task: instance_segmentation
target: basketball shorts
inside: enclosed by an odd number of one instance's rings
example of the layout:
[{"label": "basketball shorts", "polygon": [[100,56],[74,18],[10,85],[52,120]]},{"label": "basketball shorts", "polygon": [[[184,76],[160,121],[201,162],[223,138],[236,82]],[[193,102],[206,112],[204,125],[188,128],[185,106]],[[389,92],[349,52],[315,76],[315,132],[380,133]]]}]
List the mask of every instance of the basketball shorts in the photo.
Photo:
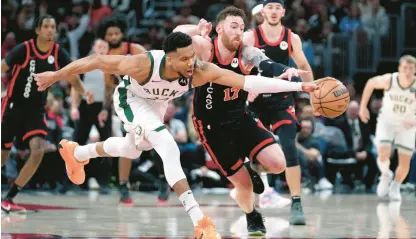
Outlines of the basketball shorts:
[{"label": "basketball shorts", "polygon": [[[292,139],[292,135],[296,135],[296,134],[300,129],[300,125],[295,114],[295,106],[288,106],[287,109],[277,110],[271,110],[264,112],[255,112],[256,117],[258,117],[264,126],[272,132],[280,136],[278,137],[283,139],[288,137]],[[278,132],[282,125],[288,126],[291,130],[291,135],[280,135]]]},{"label": "basketball shorts", "polygon": [[38,137],[45,138],[47,134],[47,129],[45,117],[44,113],[40,111],[38,112],[31,112],[26,109],[10,109],[7,105],[3,113],[2,111],[1,134],[1,140],[2,150],[9,150],[13,145],[15,141],[19,142],[19,149],[28,148],[28,144],[30,140],[34,137]]},{"label": "basketball shorts", "polygon": [[[139,131],[143,131],[144,135],[148,134],[151,131],[160,131],[165,129],[163,118],[167,108],[166,102],[162,102],[141,98],[136,96],[129,90],[124,87],[122,82],[116,89],[113,95],[113,100],[115,111],[118,116],[123,122],[123,128],[127,135],[130,133],[134,135]],[[140,151],[145,151],[150,150],[153,148],[145,138],[136,148]]]},{"label": "basketball shorts", "polygon": [[391,145],[392,143],[402,153],[408,154],[412,155],[415,149],[416,133],[414,129],[415,128],[409,129],[404,128],[404,124],[401,122],[384,120],[379,118],[376,126],[375,143],[376,145],[385,144]]},{"label": "basketball shorts", "polygon": [[193,117],[193,122],[199,139],[202,143],[205,149],[223,174],[228,177],[236,173],[243,165],[245,158],[247,157],[253,161],[261,150],[268,146],[276,143],[274,136],[265,128],[260,121],[251,114],[247,113],[235,122],[225,125],[219,125],[205,124],[203,120]]}]

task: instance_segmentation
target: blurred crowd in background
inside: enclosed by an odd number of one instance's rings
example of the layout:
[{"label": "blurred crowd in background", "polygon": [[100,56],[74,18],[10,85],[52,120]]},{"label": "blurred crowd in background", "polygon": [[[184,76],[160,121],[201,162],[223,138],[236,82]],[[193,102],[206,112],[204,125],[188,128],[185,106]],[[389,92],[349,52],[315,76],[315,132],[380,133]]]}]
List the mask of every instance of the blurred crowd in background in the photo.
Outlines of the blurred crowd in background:
[{"label": "blurred crowd in background", "polygon": [[[95,36],[96,25],[104,18],[111,15],[118,15],[125,18],[127,25],[125,41],[139,43],[147,49],[160,49],[163,38],[179,24],[197,24],[202,17],[214,23],[217,13],[229,5],[234,5],[244,10],[248,17],[247,29],[261,23],[262,17],[258,5],[262,1],[250,0],[185,0],[179,1],[87,0],[2,0],[1,18],[2,38],[1,53],[2,59],[18,44],[35,36],[33,27],[36,17],[47,13],[53,15],[57,22],[57,42],[68,51],[73,60],[89,55]],[[310,191],[325,190],[335,190],[341,192],[372,192],[379,173],[376,164],[376,154],[372,140],[375,130],[376,116],[381,105],[381,99],[375,96],[369,105],[371,116],[369,124],[364,126],[358,117],[359,99],[364,83],[354,84],[354,80],[344,76],[341,80],[349,87],[352,102],[344,115],[334,119],[313,116],[313,110],[309,103],[308,95],[298,93],[296,103],[296,113],[302,127],[297,139],[300,160],[302,167],[302,178],[303,188]],[[370,42],[375,37],[387,37],[395,26],[390,23],[390,15],[400,15],[402,0],[286,0],[285,4],[286,12],[283,23],[301,37],[305,54],[314,71],[315,79],[326,74],[322,67],[323,61],[316,52],[323,51],[331,34],[338,33],[347,36],[355,35],[360,42]],[[74,188],[67,179],[64,165],[56,149],[57,143],[63,138],[71,139],[77,123],[77,119],[70,114],[70,91],[67,82],[63,81],[49,90],[46,119],[49,130],[48,140],[51,144],[38,171],[26,187],[30,189],[56,190],[63,193]],[[190,103],[192,92],[170,103],[165,118],[165,124],[175,138],[180,148],[182,166],[193,188],[226,188],[231,185],[221,174],[201,145],[190,121],[191,116]],[[132,189],[147,191],[157,190],[160,170],[155,161],[160,160],[154,151],[148,151],[135,161],[130,180]],[[88,179],[82,189],[108,189],[115,185],[117,178],[117,159],[111,159],[112,163],[111,173],[101,174],[91,162],[86,168]],[[2,181],[4,185],[12,183],[28,154],[24,149],[13,149],[12,158],[2,170]],[[412,160],[411,171],[407,180],[403,185],[403,190],[414,190],[416,178],[416,160]],[[284,175],[272,178],[277,181],[277,191],[284,192],[287,188]],[[121,135],[121,123],[116,116],[112,116],[113,135]],[[92,142],[100,140],[97,129],[93,128],[88,139]],[[9,80],[9,76],[5,73],[2,77],[2,97]],[[397,156],[394,152],[391,168],[395,167]]]}]

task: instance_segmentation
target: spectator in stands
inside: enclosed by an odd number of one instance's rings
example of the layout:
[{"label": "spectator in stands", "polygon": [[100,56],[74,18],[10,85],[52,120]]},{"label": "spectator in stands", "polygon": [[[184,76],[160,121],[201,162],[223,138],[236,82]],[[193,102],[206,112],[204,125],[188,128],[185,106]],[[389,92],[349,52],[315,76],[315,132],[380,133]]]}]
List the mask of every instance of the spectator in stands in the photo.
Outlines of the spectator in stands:
[{"label": "spectator in stands", "polygon": [[205,19],[209,22],[215,22],[215,21],[217,17],[218,13],[230,5],[228,0],[219,0],[218,3],[210,5],[207,10],[206,16]]},{"label": "spectator in stands", "polygon": [[117,13],[125,13],[129,11],[130,9],[131,4],[131,0],[101,0],[104,6],[105,5],[110,7]]},{"label": "spectator in stands", "polygon": [[362,15],[361,19],[363,26],[363,28],[367,34],[369,39],[371,39],[377,35],[381,36],[385,36],[388,32],[389,28],[389,18],[384,7],[380,5],[380,4],[379,0],[370,0],[371,11],[368,12]]},{"label": "spectator in stands", "polygon": [[192,24],[196,25],[198,24],[200,19],[192,14],[192,12],[190,6],[186,5],[185,4],[182,8],[181,7],[180,14],[173,17],[173,21],[175,25]]},{"label": "spectator in stands", "polygon": [[330,14],[334,16],[336,20],[336,24],[337,26],[346,15],[347,17],[347,10],[344,5],[344,0],[334,0],[334,5],[329,8],[329,10]]},{"label": "spectator in stands", "polygon": [[369,1],[372,1],[370,0],[356,0],[351,4],[357,4],[360,10],[361,15],[364,15],[370,12],[371,12],[371,7],[369,3]]},{"label": "spectator in stands", "polygon": [[326,4],[322,4],[318,6],[318,12],[309,18],[308,22],[311,26],[310,33],[311,38],[314,43],[319,43],[326,42],[326,38],[332,30],[332,25],[336,25],[337,23],[336,17],[330,14],[328,8]]},{"label": "spectator in stands", "polygon": [[261,11],[263,7],[263,5],[262,4],[258,4],[252,8],[251,15],[251,21],[249,29],[250,28],[254,28],[260,25],[264,20],[263,15],[262,17]]},{"label": "spectator in stands", "polygon": [[[326,125],[331,125],[337,127],[343,131],[347,144],[348,151],[345,157],[351,157],[356,159],[359,166],[355,172],[355,176],[357,180],[362,180],[363,176],[361,175],[363,174],[362,170],[364,166],[368,166],[367,173],[363,182],[366,186],[367,189],[370,189],[373,184],[374,180],[377,170],[376,162],[372,153],[372,143],[370,139],[370,128],[360,121],[358,117],[359,105],[358,101],[351,101],[345,114],[335,119],[330,119],[326,120]],[[352,178],[348,178],[347,181],[351,182]],[[349,177],[351,175],[346,175]]]},{"label": "spectator in stands", "polygon": [[15,37],[15,34],[13,32],[9,32],[6,36],[6,37],[4,41],[1,46],[1,57],[2,59],[6,57],[9,52],[17,45]]},{"label": "spectator in stands", "polygon": [[112,11],[111,8],[106,5],[102,4],[102,1],[100,0],[93,0],[93,2],[91,6],[90,15],[91,20],[89,24],[90,24],[91,27],[95,27],[96,23],[100,22],[101,20],[107,16],[108,16],[112,15]]},{"label": "spectator in stands", "polygon": [[297,137],[297,147],[300,152],[300,161],[302,162],[302,166],[303,171],[309,171],[309,169],[316,169],[311,171],[315,171],[314,175],[317,180],[313,180],[316,182],[315,189],[319,190],[332,189],[333,186],[325,177],[324,167],[320,150],[320,143],[317,137],[313,136],[314,126],[314,121],[311,119],[301,119],[301,130]]},{"label": "spectator in stands", "polygon": [[296,25],[294,29],[294,33],[295,32],[298,34],[302,41],[305,41],[309,39],[309,26],[306,20],[302,18],[297,20]]},{"label": "spectator in stands", "polygon": [[351,6],[348,12],[348,15],[342,18],[342,19],[339,26],[341,32],[347,33],[350,34],[356,31],[361,27],[360,10],[358,6],[356,5],[351,5]]}]

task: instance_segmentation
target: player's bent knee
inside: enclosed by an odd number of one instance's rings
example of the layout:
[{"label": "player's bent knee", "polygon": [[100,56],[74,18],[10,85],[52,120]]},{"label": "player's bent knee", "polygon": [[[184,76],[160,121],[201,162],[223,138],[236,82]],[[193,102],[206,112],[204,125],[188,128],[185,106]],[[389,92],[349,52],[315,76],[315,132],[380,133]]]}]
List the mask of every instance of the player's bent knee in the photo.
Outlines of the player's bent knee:
[{"label": "player's bent knee", "polygon": [[40,147],[39,148],[35,148],[30,150],[30,158],[36,162],[36,163],[40,163],[44,155],[44,149]]},{"label": "player's bent knee", "polygon": [[181,165],[180,158],[180,152],[178,147],[174,139],[170,133],[166,130],[163,130],[159,132],[154,132],[150,133],[148,139],[154,148],[161,158],[163,162],[165,177],[169,185],[172,187],[179,181],[186,178]]},{"label": "player's bent knee", "polygon": [[267,147],[260,152],[257,157],[260,162],[267,172],[278,174],[284,172],[286,168],[286,159],[284,154],[282,150],[279,145],[275,144],[274,144]]}]

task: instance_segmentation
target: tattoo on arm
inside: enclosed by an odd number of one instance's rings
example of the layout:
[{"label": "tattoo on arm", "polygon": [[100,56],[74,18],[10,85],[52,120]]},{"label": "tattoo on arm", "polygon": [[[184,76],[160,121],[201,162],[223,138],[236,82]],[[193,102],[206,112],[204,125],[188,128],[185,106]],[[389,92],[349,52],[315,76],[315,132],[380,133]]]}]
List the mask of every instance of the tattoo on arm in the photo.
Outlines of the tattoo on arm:
[{"label": "tattoo on arm", "polygon": [[255,47],[251,46],[245,45],[242,50],[242,59],[245,64],[249,64],[248,63],[252,64],[256,67],[258,68],[261,62],[265,60],[269,59],[261,50]]}]

